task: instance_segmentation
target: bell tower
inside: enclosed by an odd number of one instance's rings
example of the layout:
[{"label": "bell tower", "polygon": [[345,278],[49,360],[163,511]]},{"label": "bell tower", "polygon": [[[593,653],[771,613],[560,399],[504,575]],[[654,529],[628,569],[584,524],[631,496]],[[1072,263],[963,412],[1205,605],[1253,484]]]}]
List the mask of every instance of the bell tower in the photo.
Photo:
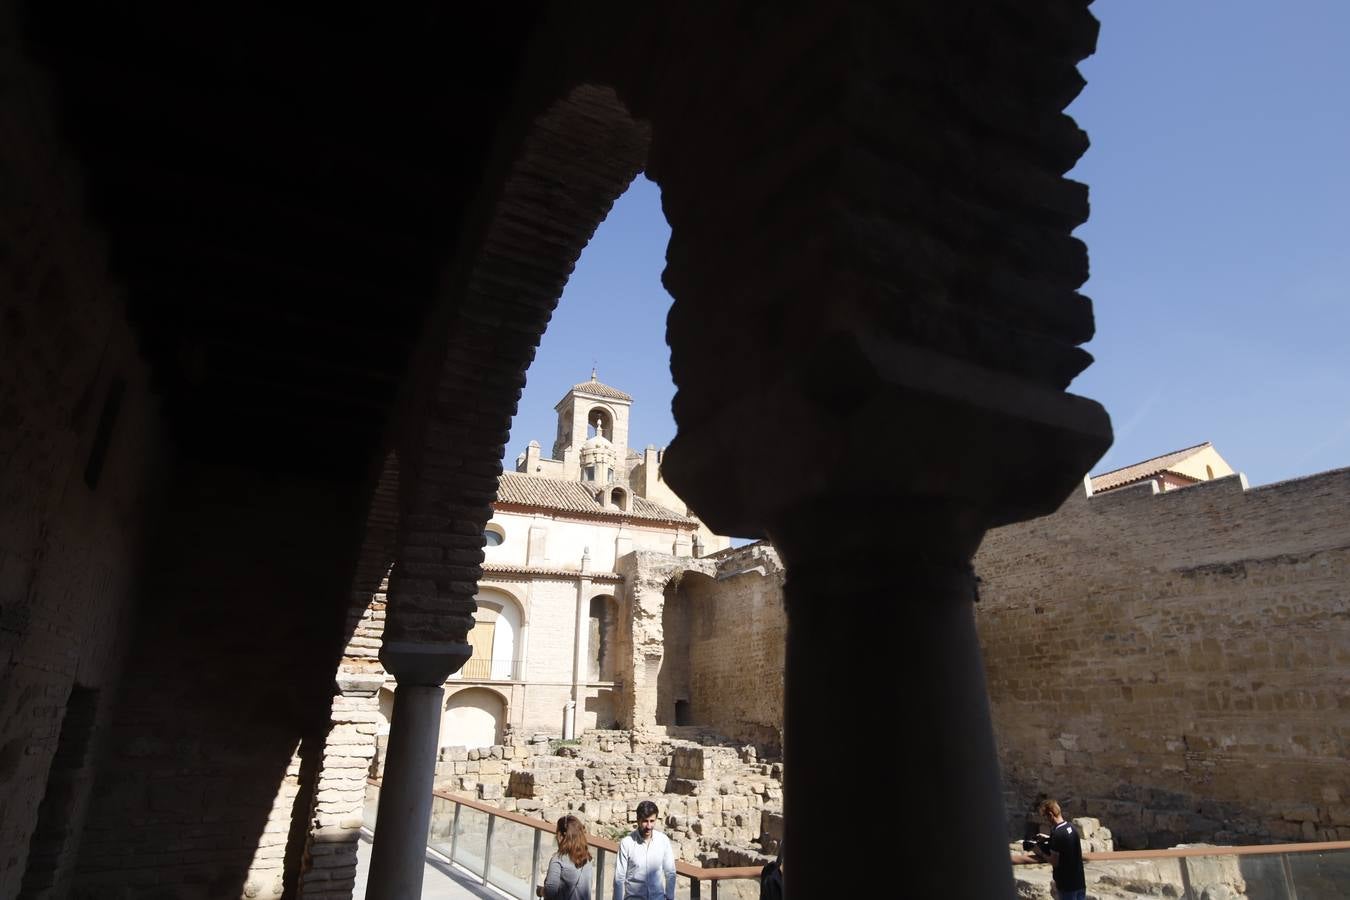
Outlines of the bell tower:
[{"label": "bell tower", "polygon": [[[593,471],[610,459],[610,482],[626,482],[629,422],[632,400],[630,395],[598,381],[597,374],[593,368],[590,380],[573,386],[554,407],[558,414],[557,431],[551,458],[563,461],[563,478],[582,480],[585,474],[582,458],[584,448]],[[593,480],[599,480],[597,469]]]}]

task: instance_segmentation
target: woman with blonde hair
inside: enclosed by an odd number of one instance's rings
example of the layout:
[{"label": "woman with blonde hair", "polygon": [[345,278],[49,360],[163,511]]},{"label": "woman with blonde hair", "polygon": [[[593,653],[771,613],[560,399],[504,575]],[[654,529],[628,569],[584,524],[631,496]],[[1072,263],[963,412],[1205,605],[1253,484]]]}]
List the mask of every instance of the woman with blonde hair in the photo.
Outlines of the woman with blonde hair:
[{"label": "woman with blonde hair", "polygon": [[585,826],[578,817],[568,814],[558,820],[556,834],[558,851],[549,862],[545,882],[536,893],[548,900],[591,900],[591,886],[594,876]]}]

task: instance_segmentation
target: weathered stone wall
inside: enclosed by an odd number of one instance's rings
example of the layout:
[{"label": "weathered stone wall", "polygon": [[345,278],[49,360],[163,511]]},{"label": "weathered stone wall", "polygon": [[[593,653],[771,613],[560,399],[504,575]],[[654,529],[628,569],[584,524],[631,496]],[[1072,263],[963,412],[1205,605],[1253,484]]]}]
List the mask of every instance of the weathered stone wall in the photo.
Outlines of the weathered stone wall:
[{"label": "weathered stone wall", "polygon": [[623,727],[640,730],[674,722],[674,690],[682,684],[682,663],[667,652],[666,601],[677,590],[671,583],[686,572],[713,573],[716,563],[711,559],[687,559],[643,551],[636,551],[617,560],[616,570],[624,579],[622,594],[618,604],[619,625],[615,642],[617,669],[615,681],[618,688],[616,718]]},{"label": "weathered stone wall", "polygon": [[[1055,515],[990,533],[977,558],[983,598],[977,609],[995,721],[1008,787],[1009,831],[1020,837],[1022,815],[1042,792],[1070,802],[1073,813],[1110,821],[1123,846],[1168,846],[1183,840],[1343,839],[1350,828],[1346,692],[1350,660],[1350,470],[1341,470],[1246,491],[1237,476],[1156,495],[1151,484],[1067,501]],[[750,547],[715,556],[720,580],[689,572],[668,592],[690,623],[688,673],[693,721],[746,741],[759,741],[757,726],[781,723],[782,684],[766,689],[765,672],[781,672],[784,619],[779,604],[782,573],[770,564],[767,577],[727,577]],[[659,578],[670,576],[653,556],[631,578],[652,599]],[[641,632],[650,648],[659,633],[649,627]]]},{"label": "weathered stone wall", "polygon": [[754,744],[774,756],[782,749],[783,683],[786,620],[782,605],[783,568],[772,546],[760,543],[692,560],[639,551],[619,561],[619,572],[626,577],[616,645],[621,664],[619,721],[634,728],[698,725],[734,739]]},{"label": "weathered stone wall", "polygon": [[1109,821],[1121,847],[1170,845],[1181,840],[1312,840],[1350,837],[1350,777],[1347,773],[1347,682],[1350,664],[1350,470],[1339,470],[1247,491],[1237,476],[1157,495],[1150,484],[1091,497],[1075,495],[1054,515],[990,532],[975,562],[983,582],[977,614],[1010,811],[1020,815],[1042,791],[1070,801],[1074,812]]},{"label": "weathered stone wall", "polygon": [[688,597],[691,635],[689,647],[692,724],[702,725],[740,741],[753,743],[772,756],[781,756],[786,635],[786,618],[782,606],[784,570],[771,546],[759,544],[719,556],[716,578],[686,577],[678,589]]},{"label": "weathered stone wall", "polygon": [[0,861],[0,896],[47,896],[64,890],[89,795],[91,750],[98,744],[126,633],[124,617],[133,599],[144,530],[155,496],[156,473],[167,455],[158,417],[114,281],[109,277],[102,240],[86,224],[81,186],[56,136],[57,123],[47,115],[45,84],[18,54],[11,3],[0,3],[0,516]]}]

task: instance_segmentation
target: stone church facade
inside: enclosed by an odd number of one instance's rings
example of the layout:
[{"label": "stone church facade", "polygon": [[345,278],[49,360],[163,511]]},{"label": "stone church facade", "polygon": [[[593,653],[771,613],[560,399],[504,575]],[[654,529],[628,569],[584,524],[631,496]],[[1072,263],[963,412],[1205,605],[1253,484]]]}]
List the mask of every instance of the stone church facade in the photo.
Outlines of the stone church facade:
[{"label": "stone church facade", "polygon": [[[545,458],[533,439],[517,459],[514,472],[504,472],[484,535],[485,555],[476,601],[475,625],[468,637],[474,655],[446,682],[440,746],[478,748],[537,735],[570,739],[591,728],[671,726],[688,717],[692,694],[688,676],[664,675],[663,592],[687,572],[714,577],[730,539],[712,533],[662,479],[660,451],[650,445],[641,453],[628,448],[633,400],[629,394],[601,382],[593,377],[572,387],[557,404],[558,424],[551,455]],[[378,605],[367,614],[371,626],[355,637],[348,656],[378,641]],[[386,732],[396,684],[392,677],[381,687],[379,731]],[[657,600],[655,618],[644,617],[654,595]],[[683,623],[674,630],[687,636]]]}]

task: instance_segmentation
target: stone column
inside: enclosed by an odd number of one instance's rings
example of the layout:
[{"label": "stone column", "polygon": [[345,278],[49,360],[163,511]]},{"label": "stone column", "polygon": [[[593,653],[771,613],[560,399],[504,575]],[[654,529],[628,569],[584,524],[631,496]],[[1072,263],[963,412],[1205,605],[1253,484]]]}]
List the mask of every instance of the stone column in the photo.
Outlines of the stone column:
[{"label": "stone column", "polygon": [[578,737],[581,730],[580,720],[584,711],[585,693],[588,676],[589,599],[591,592],[592,583],[588,573],[590,560],[588,548],[582,558],[581,565],[582,575],[578,578],[575,623],[574,648],[573,699],[574,704],[573,733],[567,737],[574,738]]},{"label": "stone column", "polygon": [[1036,0],[842,0],[829,4],[746,8],[740,38],[705,47],[734,17],[680,8],[658,82],[634,104],[653,123],[648,175],[659,183],[672,234],[662,281],[676,300],[667,319],[678,433],[662,462],[665,479],[715,532],[772,538],[784,555],[788,612],[785,811],[790,895],[796,899],[875,894],[876,873],[809,850],[836,842],[839,805],[826,800],[839,735],[892,720],[907,739],[889,748],[897,759],[868,773],[869,794],[855,811],[861,827],[922,861],[906,871],[905,895],[993,898],[1013,893],[995,755],[971,610],[975,582],[969,561],[987,527],[1052,512],[1110,443],[1110,423],[1100,406],[1064,391],[1091,359],[1079,346],[1093,335],[1091,303],[1077,291],[1088,275],[1086,248],[1071,233],[1088,215],[1086,187],[1063,177],[1086,146],[1085,136],[1062,111],[1083,85],[1075,64],[1092,51],[1097,27],[1084,2]]},{"label": "stone column", "polygon": [[[787,847],[806,846],[819,834],[814,824],[839,818],[839,782],[821,777],[815,762],[836,755],[841,731],[898,732],[905,737],[886,746],[887,763],[872,770],[856,811],[865,832],[872,821],[900,846],[959,844],[959,866],[935,862],[939,855],[918,849],[920,863],[906,870],[904,893],[919,896],[1013,896],[1007,854],[997,850],[1007,842],[1001,786],[973,612],[976,582],[967,558],[982,536],[979,517],[924,501],[893,498],[883,505],[900,513],[901,523],[866,522],[872,530],[847,543],[821,539],[820,523],[840,521],[848,508],[832,502],[805,508],[772,532],[787,567],[785,593],[788,615],[785,727],[788,738],[785,777]],[[846,896],[865,889],[841,866],[812,867],[809,863],[794,867],[794,896]]]},{"label": "stone column", "polygon": [[380,797],[366,900],[398,900],[420,896],[425,862],[426,842],[430,819],[444,681],[467,661],[472,651],[467,643],[386,642],[380,652],[381,663],[398,680]]},{"label": "stone column", "polygon": [[331,715],[332,728],[323,745],[314,800],[312,828],[308,844],[309,865],[300,875],[299,896],[309,900],[343,900],[350,897],[355,877],[359,834],[362,823],[367,779],[376,747],[378,724],[378,694],[386,679],[382,671],[353,671],[357,662],[352,655],[360,650],[350,645],[336,678],[338,693],[333,699]]}]

